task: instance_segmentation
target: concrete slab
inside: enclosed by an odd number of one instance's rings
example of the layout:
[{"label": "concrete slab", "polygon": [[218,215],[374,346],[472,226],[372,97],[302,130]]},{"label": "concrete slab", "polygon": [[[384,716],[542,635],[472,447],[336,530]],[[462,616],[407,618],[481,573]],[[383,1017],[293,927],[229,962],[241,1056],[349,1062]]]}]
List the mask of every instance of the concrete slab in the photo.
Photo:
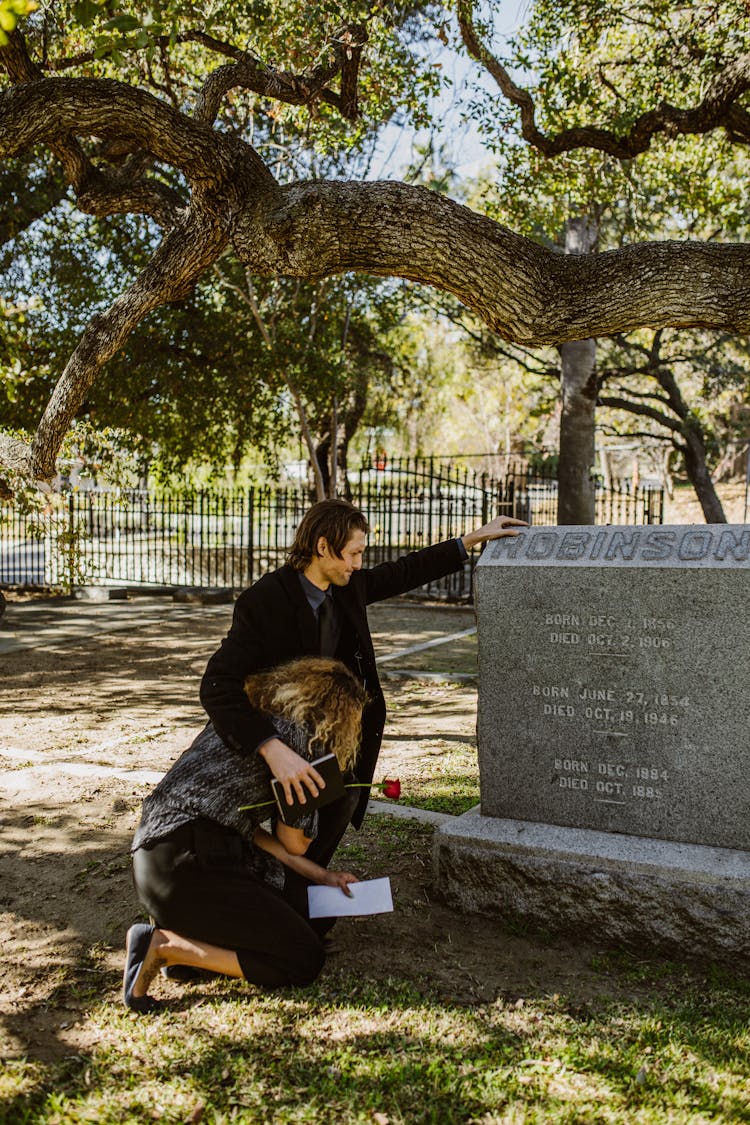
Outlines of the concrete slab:
[{"label": "concrete slab", "polygon": [[434,887],[449,905],[570,936],[601,940],[609,944],[728,964],[750,970],[750,855],[743,851],[486,816],[475,809],[440,825],[433,840]]},{"label": "concrete slab", "polygon": [[371,814],[391,816],[398,819],[410,819],[435,825],[441,825],[455,818],[448,814],[433,810],[421,809],[385,801],[369,800],[367,808],[367,812]]}]

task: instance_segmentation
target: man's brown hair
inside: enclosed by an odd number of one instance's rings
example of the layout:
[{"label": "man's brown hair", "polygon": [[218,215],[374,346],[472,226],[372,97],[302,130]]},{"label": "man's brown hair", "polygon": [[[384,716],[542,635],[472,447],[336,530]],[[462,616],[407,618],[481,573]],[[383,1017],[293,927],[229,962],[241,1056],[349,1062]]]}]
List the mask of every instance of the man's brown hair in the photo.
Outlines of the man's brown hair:
[{"label": "man's brown hair", "polygon": [[305,569],[314,557],[318,557],[317,544],[320,537],[325,538],[329,548],[336,557],[341,558],[343,549],[355,530],[369,533],[369,526],[363,513],[348,501],[341,499],[328,499],[315,504],[307,511],[296,530],[295,537],[288,556],[288,562],[295,569],[301,571]]}]

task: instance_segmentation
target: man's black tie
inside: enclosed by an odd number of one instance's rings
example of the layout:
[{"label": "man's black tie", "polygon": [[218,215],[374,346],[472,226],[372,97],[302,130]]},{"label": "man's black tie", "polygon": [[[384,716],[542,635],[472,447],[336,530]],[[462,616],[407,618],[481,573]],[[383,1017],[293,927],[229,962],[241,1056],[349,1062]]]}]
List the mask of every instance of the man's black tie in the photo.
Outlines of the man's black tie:
[{"label": "man's black tie", "polygon": [[318,618],[319,636],[319,649],[322,656],[334,657],[337,648],[338,632],[336,625],[335,613],[332,598],[327,594],[319,608]]}]

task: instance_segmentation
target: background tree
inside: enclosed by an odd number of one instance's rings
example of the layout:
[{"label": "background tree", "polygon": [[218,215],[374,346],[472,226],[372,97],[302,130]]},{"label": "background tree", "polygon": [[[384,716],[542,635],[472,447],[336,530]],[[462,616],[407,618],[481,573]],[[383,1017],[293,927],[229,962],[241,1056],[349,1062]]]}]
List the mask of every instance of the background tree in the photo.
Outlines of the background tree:
[{"label": "background tree", "polygon": [[[601,248],[627,245],[642,235],[684,237],[686,232],[730,241],[745,235],[745,186],[748,164],[742,146],[750,136],[744,108],[735,103],[720,132],[711,132],[734,80],[746,64],[733,54],[747,50],[747,14],[738,4],[676,5],[650,0],[616,7],[595,2],[536,0],[526,26],[503,59],[492,48],[492,23],[478,21],[471,0],[458,0],[459,31],[466,50],[495,81],[502,97],[493,99],[478,88],[470,108],[499,163],[500,174],[491,212],[549,244],[564,230],[575,234],[576,252],[595,249],[593,237],[582,247],[582,232],[599,227]],[[590,483],[594,460],[595,344],[590,341],[562,345],[559,522],[593,522],[594,495]],[[706,510],[718,516],[717,500],[708,498],[708,483],[695,442],[680,446],[689,460],[688,473],[694,484],[699,482]],[[522,88],[510,74],[531,67],[535,76]],[[528,145],[519,146],[515,139],[519,132]]]},{"label": "background tree", "polygon": [[355,288],[345,279],[328,279],[312,284],[282,280],[257,284],[247,272],[241,277],[238,270],[220,263],[215,269],[228,299],[235,297],[234,311],[226,304],[222,313],[244,328],[252,353],[263,357],[255,366],[255,377],[285,392],[291,401],[311,465],[318,500],[347,490],[348,449],[367,410],[370,387],[390,370],[391,362],[383,336],[398,313],[398,301],[372,281]]},{"label": "background tree", "polygon": [[[155,309],[128,337],[77,407],[76,418],[93,426],[118,428],[122,445],[137,460],[150,462],[161,475],[178,472],[190,462],[213,464],[219,477],[228,463],[237,468],[249,444],[271,457],[275,444],[289,433],[289,423],[278,397],[278,387],[255,374],[256,352],[232,319],[225,319],[209,275],[204,277],[187,297]],[[15,305],[6,304],[0,323],[0,414],[6,426],[31,430],[54,390],[57,376],[86,324],[110,303],[153,253],[156,234],[140,216],[91,219],[73,211],[65,203],[15,240],[15,254],[0,273],[3,290],[16,292]]]},{"label": "background tree", "polygon": [[687,476],[694,488],[707,523],[727,522],[711,476],[711,465],[717,464],[721,447],[718,437],[721,428],[725,439],[729,404],[738,391],[748,393],[748,355],[736,340],[700,333],[666,333],[661,330],[652,334],[642,333],[613,339],[600,359],[597,375],[598,402],[603,407],[625,412],[631,417],[617,432],[666,441],[682,456]]}]

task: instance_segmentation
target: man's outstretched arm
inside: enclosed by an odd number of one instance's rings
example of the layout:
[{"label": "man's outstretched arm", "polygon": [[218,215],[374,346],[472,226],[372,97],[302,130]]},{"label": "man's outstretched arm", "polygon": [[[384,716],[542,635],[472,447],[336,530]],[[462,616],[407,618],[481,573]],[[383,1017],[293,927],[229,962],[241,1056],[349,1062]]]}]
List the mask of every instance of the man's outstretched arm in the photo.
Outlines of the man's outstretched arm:
[{"label": "man's outstretched arm", "polygon": [[528,524],[524,521],[507,516],[498,516],[487,524],[462,536],[412,552],[395,560],[379,564],[362,572],[362,579],[365,584],[365,599],[367,604],[399,595],[429,582],[436,581],[458,570],[464,565],[470,549],[490,539],[518,535]]}]

